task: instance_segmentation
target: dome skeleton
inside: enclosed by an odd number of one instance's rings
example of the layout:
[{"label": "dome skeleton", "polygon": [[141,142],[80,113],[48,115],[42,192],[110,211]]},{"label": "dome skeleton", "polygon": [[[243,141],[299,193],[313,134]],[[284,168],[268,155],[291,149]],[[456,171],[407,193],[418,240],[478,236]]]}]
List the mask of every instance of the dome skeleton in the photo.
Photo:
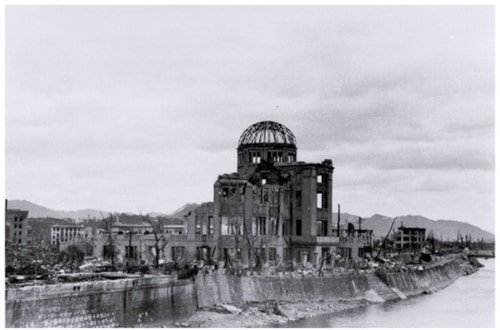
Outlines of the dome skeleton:
[{"label": "dome skeleton", "polygon": [[272,143],[287,144],[295,146],[296,142],[296,139],[293,133],[285,126],[276,122],[270,121],[263,121],[252,125],[245,130],[242,134],[239,140],[238,145],[258,144],[263,143],[261,144]]}]

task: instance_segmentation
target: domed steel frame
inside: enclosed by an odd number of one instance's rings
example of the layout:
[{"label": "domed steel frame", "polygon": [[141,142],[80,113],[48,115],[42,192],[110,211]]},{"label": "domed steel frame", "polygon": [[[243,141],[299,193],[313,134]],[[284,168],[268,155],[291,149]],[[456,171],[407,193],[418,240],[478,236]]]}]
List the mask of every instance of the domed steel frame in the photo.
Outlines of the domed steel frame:
[{"label": "domed steel frame", "polygon": [[245,130],[240,137],[238,144],[238,146],[256,144],[284,144],[294,146],[296,146],[296,139],[292,131],[285,126],[279,123],[272,121],[263,121],[252,125]]}]

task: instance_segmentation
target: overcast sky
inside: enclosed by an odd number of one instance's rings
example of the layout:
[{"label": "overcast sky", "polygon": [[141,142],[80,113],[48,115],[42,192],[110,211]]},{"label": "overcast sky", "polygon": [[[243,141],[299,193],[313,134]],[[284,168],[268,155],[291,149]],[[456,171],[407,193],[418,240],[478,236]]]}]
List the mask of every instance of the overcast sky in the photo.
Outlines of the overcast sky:
[{"label": "overcast sky", "polygon": [[469,222],[494,231],[494,10],[493,6],[338,6],[188,7],[23,6],[6,8],[6,198],[25,199],[53,209],[70,210],[89,208],[128,212],[170,212],[188,202],[212,201],[214,183],[219,174],[236,172],[236,145],[243,130],[257,121],[274,120],[292,129],[297,139],[299,161],[317,162],[330,157],[335,165],[333,202],[342,204],[342,211],[366,217],[378,213],[390,216],[417,214],[434,219],[451,219]]}]

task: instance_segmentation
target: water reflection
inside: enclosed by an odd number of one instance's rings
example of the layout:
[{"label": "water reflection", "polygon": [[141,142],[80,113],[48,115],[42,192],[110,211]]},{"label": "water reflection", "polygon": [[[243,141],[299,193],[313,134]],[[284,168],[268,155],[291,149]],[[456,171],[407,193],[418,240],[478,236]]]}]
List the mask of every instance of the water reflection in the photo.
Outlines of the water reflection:
[{"label": "water reflection", "polygon": [[424,295],[402,301],[367,306],[362,308],[333,315],[325,315],[310,319],[289,323],[284,327],[302,327],[313,328],[324,327],[347,328],[352,327],[361,328],[365,327],[380,328],[422,327],[431,328],[452,327],[456,328],[483,327],[495,327],[495,292],[494,259],[482,260],[481,261],[486,267],[472,275],[460,278],[449,287],[429,295]]}]

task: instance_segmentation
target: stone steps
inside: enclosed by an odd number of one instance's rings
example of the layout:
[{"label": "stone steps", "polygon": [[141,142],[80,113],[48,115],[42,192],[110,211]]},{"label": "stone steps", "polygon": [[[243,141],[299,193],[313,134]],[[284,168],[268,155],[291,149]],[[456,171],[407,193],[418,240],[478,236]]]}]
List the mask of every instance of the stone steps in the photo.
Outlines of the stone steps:
[{"label": "stone steps", "polygon": [[373,289],[380,297],[386,301],[403,299],[403,297],[397,294],[389,287],[378,277],[374,274],[367,274],[366,277],[368,282],[369,288]]}]

